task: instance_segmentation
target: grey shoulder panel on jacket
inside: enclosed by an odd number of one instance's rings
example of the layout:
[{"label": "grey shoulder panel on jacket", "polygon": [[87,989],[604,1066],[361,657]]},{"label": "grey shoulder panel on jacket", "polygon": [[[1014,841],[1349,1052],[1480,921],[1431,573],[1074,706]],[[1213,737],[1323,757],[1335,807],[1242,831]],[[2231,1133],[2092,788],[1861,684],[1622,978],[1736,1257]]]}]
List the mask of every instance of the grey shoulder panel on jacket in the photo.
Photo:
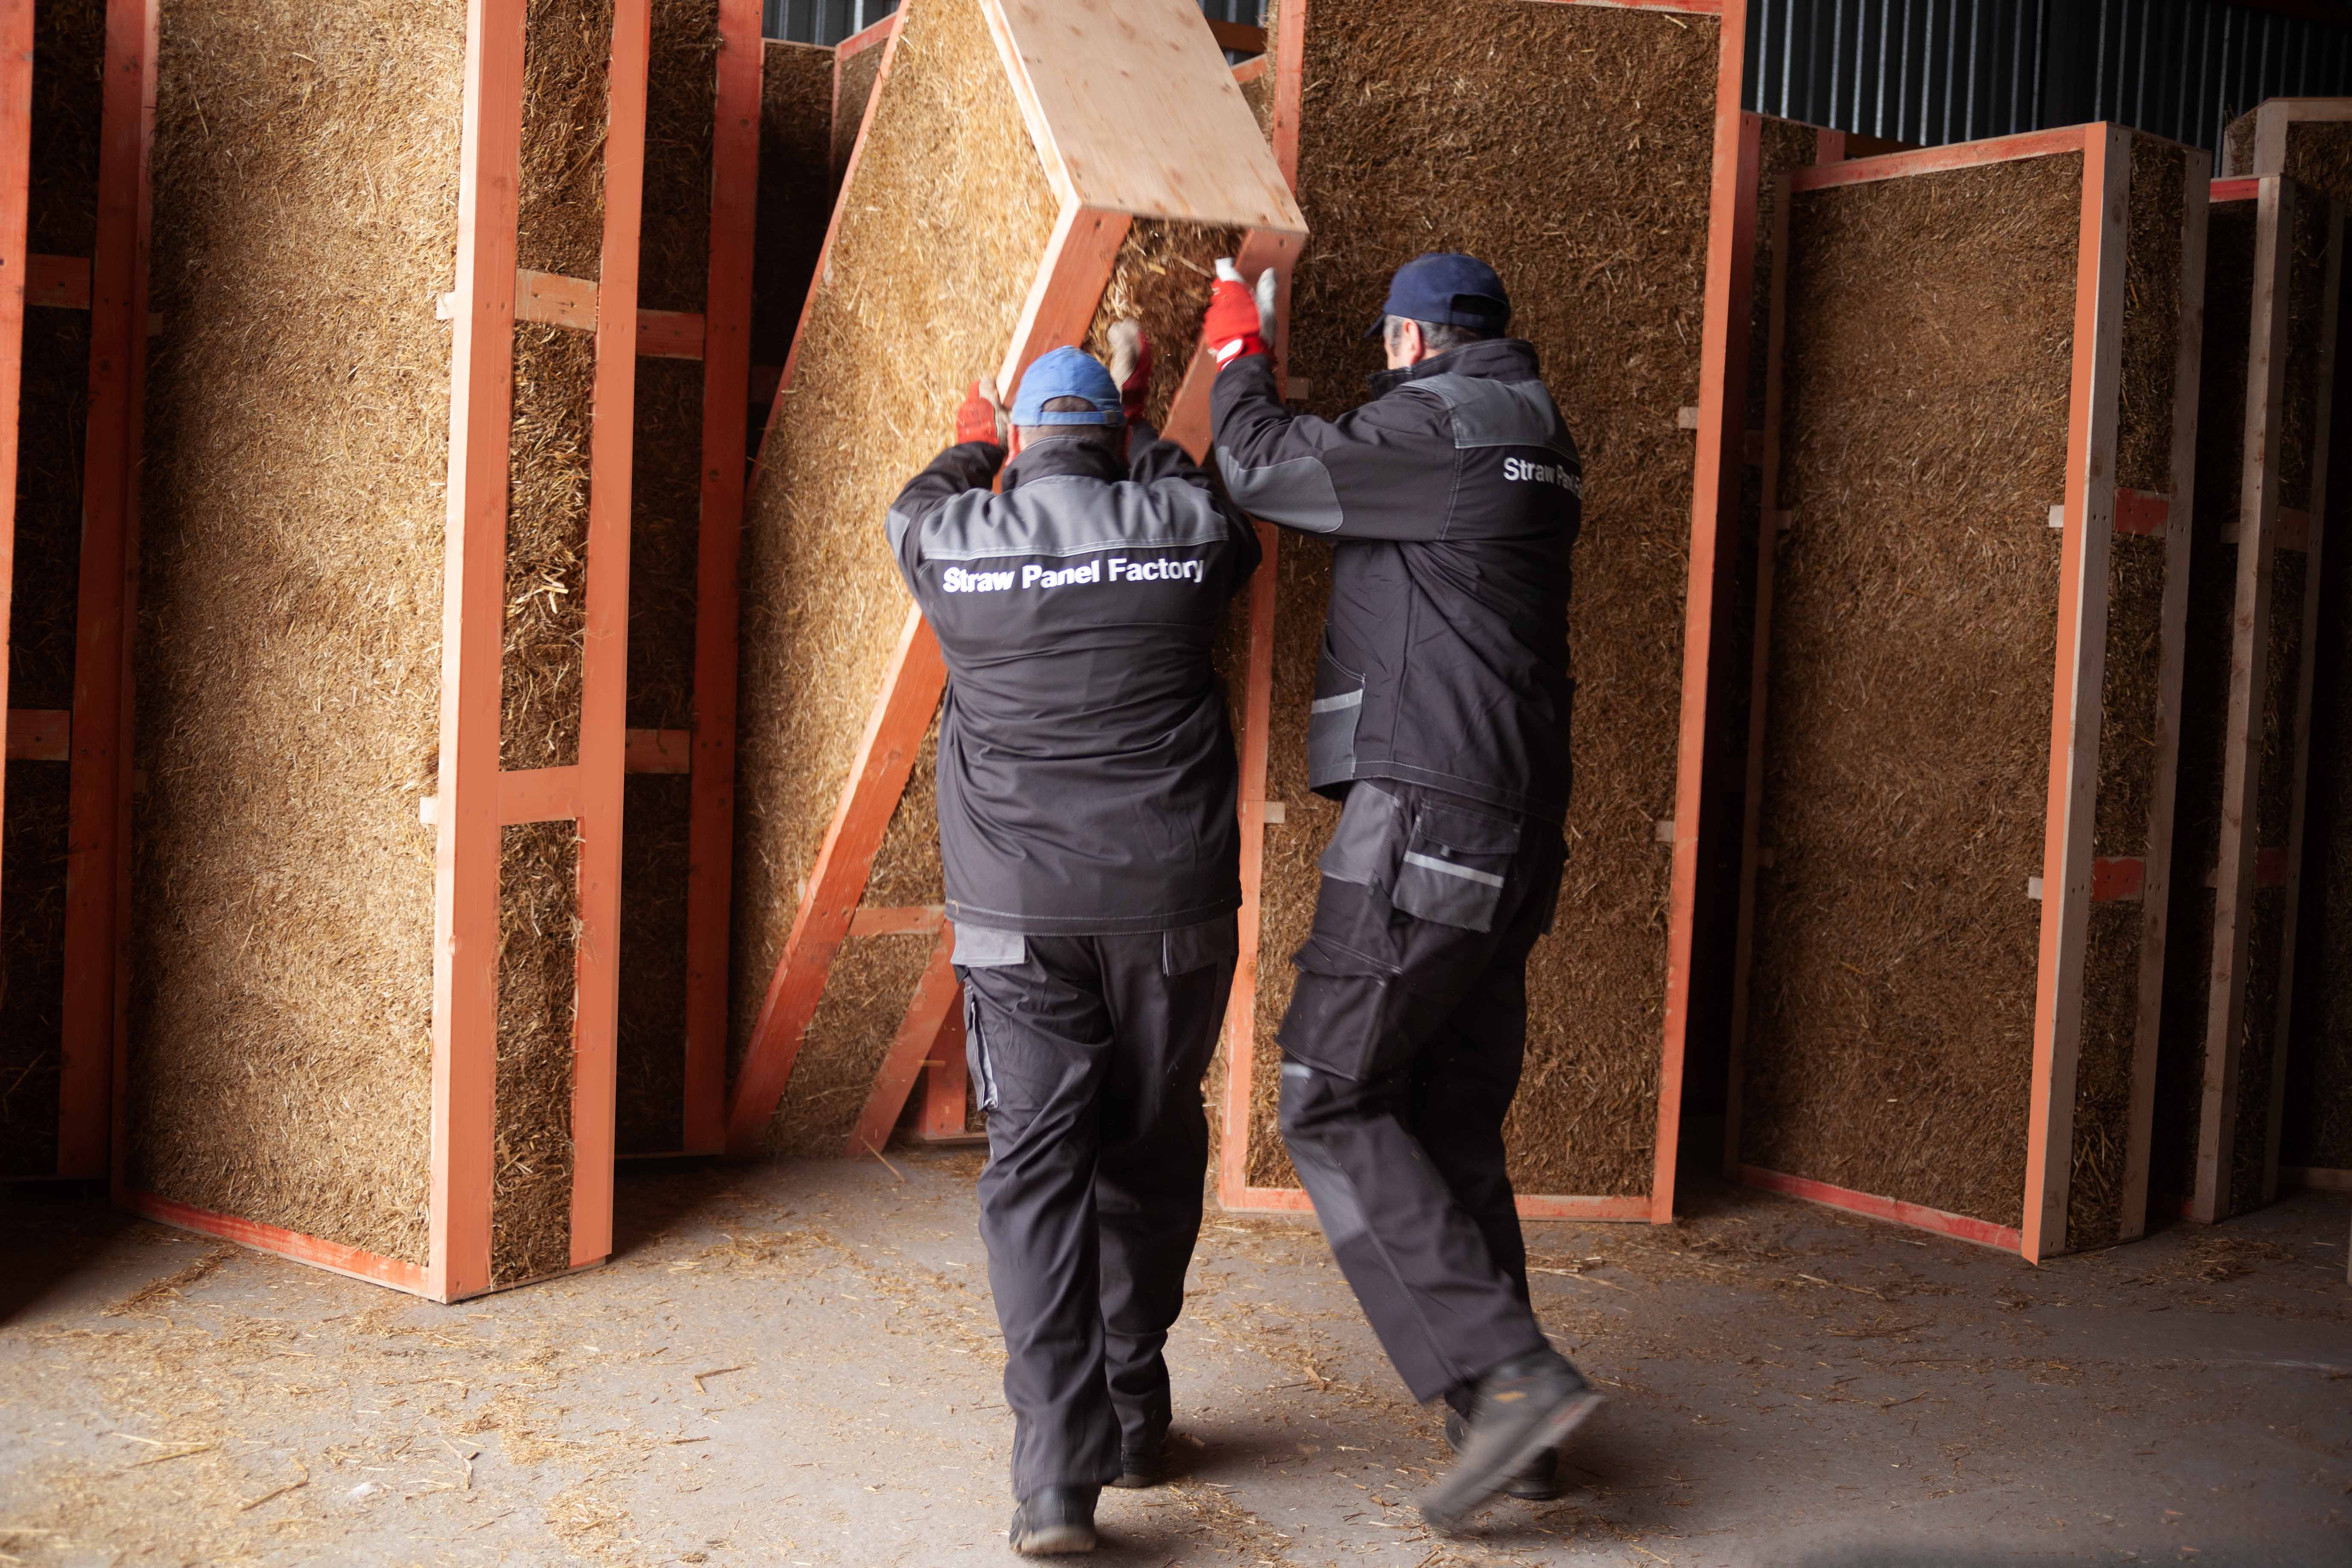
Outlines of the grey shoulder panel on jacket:
[{"label": "grey shoulder panel on jacket", "polygon": [[1216,544],[1228,538],[1228,528],[1209,493],[1181,479],[1165,479],[1148,486],[1127,480],[1114,483],[1057,477],[1032,480],[1006,495],[976,489],[956,496],[925,521],[924,558],[953,561],[1013,556],[1069,556],[1116,548],[1181,548]]},{"label": "grey shoulder panel on jacket", "polygon": [[1215,455],[1229,494],[1244,512],[1305,531],[1333,532],[1341,528],[1343,514],[1331,475],[1318,456],[1307,455],[1256,468],[1244,467],[1227,449],[1218,447]]},{"label": "grey shoulder panel on jacket", "polygon": [[1439,374],[1409,383],[1409,390],[1426,393],[1444,405],[1451,418],[1456,448],[1522,446],[1544,447],[1566,458],[1576,455],[1549,390],[1539,380],[1507,382],[1486,377]]}]

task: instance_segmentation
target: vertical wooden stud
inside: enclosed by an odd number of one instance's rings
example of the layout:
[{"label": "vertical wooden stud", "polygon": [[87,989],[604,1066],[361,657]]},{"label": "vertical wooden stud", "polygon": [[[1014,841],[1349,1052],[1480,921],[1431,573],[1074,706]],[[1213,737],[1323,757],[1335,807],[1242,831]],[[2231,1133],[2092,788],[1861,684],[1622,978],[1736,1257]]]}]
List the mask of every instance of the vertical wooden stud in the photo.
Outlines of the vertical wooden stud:
[{"label": "vertical wooden stud", "polygon": [[740,410],[749,397],[749,342],[762,56],[758,0],[720,0],[709,274],[705,316],[703,407],[705,416],[698,544],[692,768],[689,790],[684,1147],[688,1152],[715,1153],[724,1147],[739,616],[737,567],[748,472]]},{"label": "vertical wooden stud", "polygon": [[640,229],[650,37],[650,0],[619,0],[615,5],[607,93],[608,124],[604,145],[604,209],[593,389],[579,763],[578,884],[570,1261],[575,1267],[604,1258],[611,1251],[622,827],[625,763],[628,591]]},{"label": "vertical wooden stud", "polygon": [[2082,982],[2088,936],[2110,551],[2112,542],[2129,163],[2128,132],[2101,124],[2086,128],[2064,514],[2043,871],[2043,889],[2021,1250],[2031,1262],[2064,1250],[2077,1066],[2083,1021]]},{"label": "vertical wooden stud", "polygon": [[2330,437],[2335,414],[2333,395],[2341,322],[2339,313],[2346,220],[2344,205],[2306,189],[2298,197],[2319,209],[2326,234],[2323,313],[2307,511],[2305,583],[2301,616],[2300,660],[2293,708],[2294,742],[2276,1023],[2265,1122],[2266,1134],[2260,1198],[2265,1205],[2277,1197],[2293,1008],[2308,792],[2314,693],[2319,637],[2344,630],[2323,626],[2320,595],[2325,547]]},{"label": "vertical wooden stud", "polygon": [[427,1293],[444,1300],[478,1292],[489,1286],[500,844],[499,788],[504,568],[516,286],[516,245],[524,62],[525,0],[469,0],[458,221],[443,618],[434,970],[432,1142]]}]

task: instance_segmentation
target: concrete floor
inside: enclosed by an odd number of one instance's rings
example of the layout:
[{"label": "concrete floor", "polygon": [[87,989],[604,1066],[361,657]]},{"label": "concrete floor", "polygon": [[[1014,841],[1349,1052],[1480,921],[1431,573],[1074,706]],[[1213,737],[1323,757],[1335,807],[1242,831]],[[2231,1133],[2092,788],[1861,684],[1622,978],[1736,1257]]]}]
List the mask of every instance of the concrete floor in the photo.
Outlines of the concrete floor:
[{"label": "concrete floor", "polygon": [[[1389,1373],[1311,1225],[1211,1215],[1173,1347],[1182,1476],[1166,1490],[1106,1496],[1107,1568],[1208,1564],[1739,1563],[2352,1563],[2352,1312],[2342,1194],[2305,1194],[2214,1231],[2178,1226],[2147,1242],[2032,1269],[2005,1256],[1754,1194],[1719,1192],[1675,1227],[1534,1226],[1536,1298],[1549,1330],[1615,1396],[1571,1450],[1572,1493],[1552,1505],[1496,1504],[1466,1542],[1427,1537],[1409,1500],[1441,1462],[1437,1426]],[[447,1309],[111,1215],[98,1204],[18,1193],[0,1202],[11,1264],[0,1296],[0,1563],[495,1563],[930,1564],[1003,1562],[1008,1421],[971,1192],[975,1153],[896,1153],[880,1161],[637,1173],[620,1184],[621,1256],[605,1269]]]}]

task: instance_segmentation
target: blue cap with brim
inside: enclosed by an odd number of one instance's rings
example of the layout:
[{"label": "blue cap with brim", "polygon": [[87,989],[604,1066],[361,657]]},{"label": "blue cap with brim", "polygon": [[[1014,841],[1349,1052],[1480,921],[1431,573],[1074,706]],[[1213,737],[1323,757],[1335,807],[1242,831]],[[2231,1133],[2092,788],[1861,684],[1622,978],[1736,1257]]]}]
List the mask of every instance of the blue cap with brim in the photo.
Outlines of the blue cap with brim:
[{"label": "blue cap with brim", "polygon": [[1393,276],[1381,319],[1375,321],[1363,335],[1367,340],[1381,335],[1388,316],[1463,327],[1497,333],[1508,325],[1511,310],[1505,286],[1494,269],[1474,257],[1459,253],[1426,253],[1399,268]]},{"label": "blue cap with brim", "polygon": [[[1022,426],[1118,426],[1123,419],[1119,393],[1104,364],[1076,346],[1055,348],[1033,362],[1023,374],[1011,414],[1012,424]],[[1083,398],[1094,405],[1087,410],[1047,411],[1045,404],[1064,397]]]}]

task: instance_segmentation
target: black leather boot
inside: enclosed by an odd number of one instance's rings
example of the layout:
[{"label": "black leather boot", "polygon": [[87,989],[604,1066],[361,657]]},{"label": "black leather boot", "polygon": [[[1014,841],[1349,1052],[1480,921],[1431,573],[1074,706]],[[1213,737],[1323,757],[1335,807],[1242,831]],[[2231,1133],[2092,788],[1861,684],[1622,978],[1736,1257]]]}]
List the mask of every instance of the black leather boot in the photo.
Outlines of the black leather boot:
[{"label": "black leather boot", "polygon": [[[1557,1477],[1558,1451],[1547,1448],[1506,1480],[1501,1489],[1505,1495],[1526,1501],[1555,1501],[1562,1493]],[[1462,1416],[1449,1408],[1444,1420],[1444,1436],[1450,1449],[1458,1456],[1467,1439],[1467,1426]]]},{"label": "black leather boot", "polygon": [[1094,1516],[1100,1488],[1090,1486],[1045,1486],[1020,1502],[1013,1514],[1007,1536],[1013,1550],[1019,1555],[1036,1556],[1092,1552],[1098,1544]]},{"label": "black leather boot", "polygon": [[1424,1519],[1439,1533],[1451,1533],[1465,1525],[1473,1512],[1542,1454],[1556,1450],[1601,1402],[1601,1397],[1566,1359],[1549,1348],[1508,1360],[1476,1380],[1458,1465],[1421,1500]]}]

